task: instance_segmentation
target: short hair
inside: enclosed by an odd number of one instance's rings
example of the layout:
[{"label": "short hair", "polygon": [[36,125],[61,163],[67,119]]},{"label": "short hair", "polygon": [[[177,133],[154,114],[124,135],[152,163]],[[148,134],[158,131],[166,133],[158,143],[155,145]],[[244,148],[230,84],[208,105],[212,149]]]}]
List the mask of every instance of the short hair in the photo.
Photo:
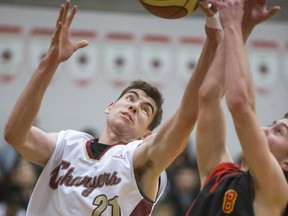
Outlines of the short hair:
[{"label": "short hair", "polygon": [[131,81],[129,86],[124,89],[120,95],[117,100],[118,100],[124,95],[132,89],[139,89],[144,91],[148,96],[154,100],[157,106],[157,110],[155,115],[151,123],[149,124],[148,129],[152,131],[153,130],[161,123],[162,119],[162,112],[163,114],[162,106],[164,102],[164,99],[161,93],[157,88],[146,82],[138,79],[138,80]]},{"label": "short hair", "polygon": [[288,111],[284,116],[284,118],[288,118]]}]

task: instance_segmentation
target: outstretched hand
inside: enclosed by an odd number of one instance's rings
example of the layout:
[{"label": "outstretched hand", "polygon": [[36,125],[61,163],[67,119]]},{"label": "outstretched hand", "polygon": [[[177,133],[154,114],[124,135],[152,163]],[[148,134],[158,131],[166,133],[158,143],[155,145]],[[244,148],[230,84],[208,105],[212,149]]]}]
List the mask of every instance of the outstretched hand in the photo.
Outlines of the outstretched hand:
[{"label": "outstretched hand", "polygon": [[69,15],[68,13],[70,5],[70,0],[66,0],[66,1],[65,5],[61,5],[60,11],[59,14],[56,25],[56,28],[52,38],[51,43],[49,50],[50,54],[55,58],[58,63],[65,61],[71,57],[74,52],[81,48],[85,47],[90,43],[86,40],[82,40],[77,42],[71,41],[70,36],[70,27],[74,17],[77,11],[77,7],[75,4],[73,7]]},{"label": "outstretched hand", "polygon": [[266,5],[267,1],[268,0],[246,0],[243,7],[244,11],[244,13],[242,23],[242,31],[245,42],[255,26],[275,15],[281,8],[280,6],[274,6],[270,9],[268,10]]},{"label": "outstretched hand", "polygon": [[255,26],[260,23],[268,19],[273,16],[281,9],[280,6],[273,6],[269,11],[267,8],[266,4],[266,0],[246,0],[244,4],[244,9],[243,24]]}]

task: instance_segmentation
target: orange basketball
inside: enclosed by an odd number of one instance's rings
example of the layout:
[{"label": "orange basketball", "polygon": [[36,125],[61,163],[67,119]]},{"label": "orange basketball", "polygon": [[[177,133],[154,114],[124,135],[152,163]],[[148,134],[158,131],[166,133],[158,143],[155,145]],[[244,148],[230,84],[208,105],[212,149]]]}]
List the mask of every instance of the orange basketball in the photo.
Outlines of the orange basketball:
[{"label": "orange basketball", "polygon": [[159,17],[169,19],[175,19],[183,17],[193,12],[197,7],[198,0],[139,0],[146,9],[147,10],[151,13]]}]

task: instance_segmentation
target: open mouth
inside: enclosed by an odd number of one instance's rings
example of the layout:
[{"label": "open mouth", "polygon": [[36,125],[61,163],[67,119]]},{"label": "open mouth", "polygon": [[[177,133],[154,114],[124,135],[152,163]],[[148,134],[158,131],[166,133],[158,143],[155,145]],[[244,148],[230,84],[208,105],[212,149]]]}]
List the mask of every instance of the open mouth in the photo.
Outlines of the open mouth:
[{"label": "open mouth", "polygon": [[132,118],[130,114],[126,112],[122,112],[123,117],[124,116],[132,122],[133,122],[132,119]]}]

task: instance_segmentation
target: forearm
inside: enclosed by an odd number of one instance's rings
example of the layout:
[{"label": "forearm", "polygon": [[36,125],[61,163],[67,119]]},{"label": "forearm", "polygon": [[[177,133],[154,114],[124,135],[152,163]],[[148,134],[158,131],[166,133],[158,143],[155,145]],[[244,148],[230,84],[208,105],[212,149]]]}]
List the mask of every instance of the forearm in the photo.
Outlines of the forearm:
[{"label": "forearm", "polygon": [[226,96],[228,107],[233,109],[237,106],[247,104],[249,104],[254,111],[254,107],[255,99],[253,88],[252,77],[244,44],[242,38],[242,33],[241,29],[233,26],[224,29],[225,64],[225,78],[226,92]]},{"label": "forearm", "polygon": [[[39,65],[34,74],[24,89],[22,93],[19,97],[11,113],[6,125],[5,130],[5,138],[10,144],[15,145],[19,145],[23,143],[29,134],[32,125],[35,119],[40,108],[41,103],[45,93],[58,66],[57,62],[52,55],[48,55],[42,59]],[[14,135],[17,134],[17,136]]]},{"label": "forearm", "polygon": [[197,118],[198,112],[198,98],[199,90],[210,66],[212,62],[218,47],[220,41],[212,40],[208,38],[207,38],[203,48],[197,64],[194,71],[189,80],[186,87],[182,100],[180,107],[181,111],[180,112],[184,115],[182,119],[189,121],[192,117],[193,119]]}]

